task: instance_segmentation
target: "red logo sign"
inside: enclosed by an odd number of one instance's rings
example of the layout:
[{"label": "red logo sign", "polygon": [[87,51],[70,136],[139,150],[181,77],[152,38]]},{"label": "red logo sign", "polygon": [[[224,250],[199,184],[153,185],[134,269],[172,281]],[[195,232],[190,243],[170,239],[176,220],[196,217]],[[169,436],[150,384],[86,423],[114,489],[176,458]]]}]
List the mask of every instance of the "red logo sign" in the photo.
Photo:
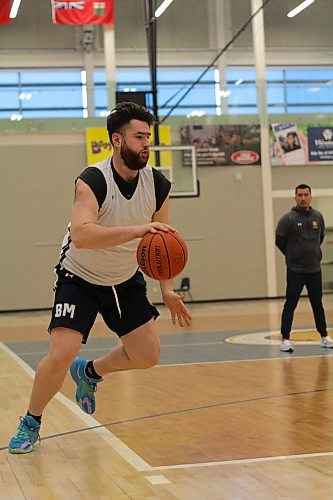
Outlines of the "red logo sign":
[{"label": "red logo sign", "polygon": [[241,150],[236,152],[231,155],[231,159],[234,163],[239,164],[252,164],[256,163],[259,159],[259,154],[253,151],[247,150]]}]

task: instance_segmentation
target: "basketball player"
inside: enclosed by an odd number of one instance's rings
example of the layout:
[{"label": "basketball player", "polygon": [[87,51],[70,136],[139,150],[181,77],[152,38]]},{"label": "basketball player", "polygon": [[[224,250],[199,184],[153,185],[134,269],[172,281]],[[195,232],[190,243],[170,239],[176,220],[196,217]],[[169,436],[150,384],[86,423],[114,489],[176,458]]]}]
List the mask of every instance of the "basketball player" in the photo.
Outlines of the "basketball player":
[{"label": "basketball player", "polygon": [[295,309],[304,286],[306,286],[314,317],[317,330],[321,337],[321,347],[328,348],[333,348],[333,340],[328,336],[324,309],[322,302],[322,279],[320,262],[322,257],[321,246],[324,239],[325,229],[324,219],[321,213],[311,207],[311,187],[305,184],[300,184],[295,189],[295,196],[296,206],[279,220],[276,231],[276,245],[285,256],[287,268],[287,280],[286,297],[281,320],[281,333],[282,337],[281,352],[293,352],[293,347],[290,340],[290,333]]},{"label": "basketball player", "polygon": [[[16,433],[9,443],[9,452],[14,453],[27,453],[34,450],[34,445],[39,438],[42,413],[50,400],[60,390],[69,366],[71,375],[77,386],[76,400],[84,412],[91,414],[95,411],[95,390],[106,374],[118,371],[152,367],[158,363],[160,354],[160,344],[154,320],[160,315],[157,310],[149,301],[146,294],[146,284],[136,262],[136,250],[139,239],[149,232],[154,233],[158,230],[175,231],[168,223],[168,211],[170,183],[160,172],[147,166],[150,146],[150,127],[153,117],[145,108],[134,103],[121,103],[108,115],[107,128],[114,151],[113,156],[84,170],[75,182],[75,196],[70,225],[64,239],[59,262],[56,268],[55,300],[49,327],[50,339],[49,351],[37,368],[27,415],[22,418]],[[85,343],[99,311],[107,326],[119,336],[121,343],[103,357],[93,360],[77,358],[81,343]],[[163,302],[170,310],[173,323],[190,325],[191,317],[183,302],[183,297],[173,291],[172,280],[160,281]]]}]

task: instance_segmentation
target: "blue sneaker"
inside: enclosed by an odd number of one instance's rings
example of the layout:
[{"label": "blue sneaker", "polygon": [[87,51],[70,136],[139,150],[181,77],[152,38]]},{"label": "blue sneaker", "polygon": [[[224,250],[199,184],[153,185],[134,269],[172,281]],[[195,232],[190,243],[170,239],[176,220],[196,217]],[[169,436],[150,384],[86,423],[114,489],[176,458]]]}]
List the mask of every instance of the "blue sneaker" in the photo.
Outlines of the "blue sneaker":
[{"label": "blue sneaker", "polygon": [[32,417],[27,415],[24,417],[20,417],[20,423],[17,430],[15,434],[12,438],[9,444],[8,448],[10,453],[15,454],[22,454],[32,452],[34,449],[34,445],[40,438],[39,434],[40,426],[39,422]]},{"label": "blue sneaker", "polygon": [[76,400],[78,404],[83,411],[88,414],[94,414],[96,406],[94,394],[97,390],[97,383],[102,381],[103,378],[99,379],[95,379],[87,377],[85,373],[85,368],[89,360],[86,359],[76,357],[70,367],[70,373],[74,381],[77,385],[76,396]]}]

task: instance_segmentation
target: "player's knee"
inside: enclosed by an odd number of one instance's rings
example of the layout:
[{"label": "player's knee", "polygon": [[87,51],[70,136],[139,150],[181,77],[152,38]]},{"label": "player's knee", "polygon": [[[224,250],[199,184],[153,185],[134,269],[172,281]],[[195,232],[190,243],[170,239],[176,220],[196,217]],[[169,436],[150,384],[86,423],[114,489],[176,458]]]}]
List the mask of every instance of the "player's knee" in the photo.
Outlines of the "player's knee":
[{"label": "player's knee", "polygon": [[145,360],[146,364],[145,368],[149,368],[154,366],[157,365],[160,359],[160,349],[156,349],[154,352],[150,352],[148,356],[147,356]]},{"label": "player's knee", "polygon": [[155,346],[157,347],[150,349],[136,357],[135,362],[138,368],[144,369],[153,367],[154,366],[159,363],[160,357],[160,350],[159,346]]},{"label": "player's knee", "polygon": [[70,366],[73,361],[75,357],[75,353],[73,353],[70,351],[56,351],[58,352],[51,351],[48,356],[49,357],[49,361],[52,365],[52,369],[55,371],[61,370]]}]

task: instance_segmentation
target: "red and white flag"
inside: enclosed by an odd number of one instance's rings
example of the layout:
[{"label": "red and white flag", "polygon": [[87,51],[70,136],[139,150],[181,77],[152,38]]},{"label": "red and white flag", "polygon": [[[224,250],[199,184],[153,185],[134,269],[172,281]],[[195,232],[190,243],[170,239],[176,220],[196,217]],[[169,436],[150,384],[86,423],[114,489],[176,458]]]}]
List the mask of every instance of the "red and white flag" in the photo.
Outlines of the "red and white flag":
[{"label": "red and white flag", "polygon": [[10,11],[10,0],[0,0],[0,24],[10,24],[10,19],[9,15]]},{"label": "red and white flag", "polygon": [[58,24],[113,24],[114,20],[114,0],[110,0],[98,1],[94,0],[64,1],[51,0],[52,4],[52,9],[53,23]]}]

